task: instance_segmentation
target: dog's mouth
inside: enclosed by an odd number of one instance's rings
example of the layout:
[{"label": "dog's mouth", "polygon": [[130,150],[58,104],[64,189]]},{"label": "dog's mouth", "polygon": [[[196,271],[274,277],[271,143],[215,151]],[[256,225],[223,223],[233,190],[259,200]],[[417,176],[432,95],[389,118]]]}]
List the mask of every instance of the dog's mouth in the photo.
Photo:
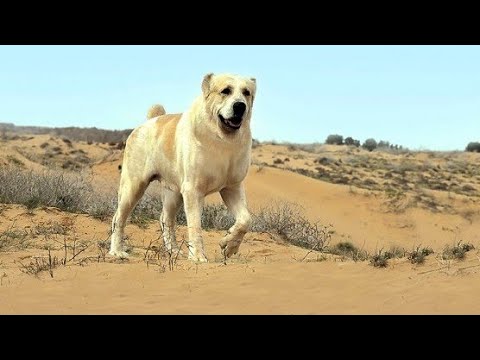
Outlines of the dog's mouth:
[{"label": "dog's mouth", "polygon": [[233,117],[227,119],[222,116],[223,115],[218,115],[221,122],[221,123],[229,129],[234,130],[238,130],[241,126],[243,118],[241,117],[237,117],[233,116]]}]

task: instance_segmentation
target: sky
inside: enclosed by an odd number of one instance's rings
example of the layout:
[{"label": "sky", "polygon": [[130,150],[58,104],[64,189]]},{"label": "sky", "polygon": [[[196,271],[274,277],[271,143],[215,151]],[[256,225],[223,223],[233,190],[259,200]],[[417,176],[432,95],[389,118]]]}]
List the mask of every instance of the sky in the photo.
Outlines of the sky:
[{"label": "sky", "polygon": [[450,150],[463,150],[469,141],[480,141],[480,46],[373,45],[335,46],[308,45],[304,46],[256,45],[247,46],[231,45],[154,46],[66,45],[0,46],[0,121],[22,125],[61,127],[71,126],[116,129],[134,128],[144,122],[147,110],[152,104],[161,103],[170,114],[186,111],[194,98],[201,93],[201,82],[205,74],[226,72],[257,78],[257,90],[252,119],[253,138],[263,141],[285,141],[299,143],[324,142],[329,133],[350,136],[363,142],[367,138],[388,141],[411,149]]}]

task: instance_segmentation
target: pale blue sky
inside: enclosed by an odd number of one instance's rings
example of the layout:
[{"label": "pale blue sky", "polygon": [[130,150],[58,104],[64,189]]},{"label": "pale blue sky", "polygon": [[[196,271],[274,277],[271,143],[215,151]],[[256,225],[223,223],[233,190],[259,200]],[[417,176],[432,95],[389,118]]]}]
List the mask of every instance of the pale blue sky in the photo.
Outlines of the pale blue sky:
[{"label": "pale blue sky", "polygon": [[72,126],[118,129],[132,128],[143,122],[148,107],[155,103],[162,103],[168,112],[183,112],[199,92],[203,74],[210,72],[230,72],[257,78],[258,89],[252,122],[253,137],[262,140],[301,142],[323,142],[329,134],[337,133],[364,141],[368,137],[400,144],[413,149],[426,148],[436,150],[464,149],[468,141],[480,141],[480,46],[200,46],[0,46],[0,122],[12,122],[17,125]]}]

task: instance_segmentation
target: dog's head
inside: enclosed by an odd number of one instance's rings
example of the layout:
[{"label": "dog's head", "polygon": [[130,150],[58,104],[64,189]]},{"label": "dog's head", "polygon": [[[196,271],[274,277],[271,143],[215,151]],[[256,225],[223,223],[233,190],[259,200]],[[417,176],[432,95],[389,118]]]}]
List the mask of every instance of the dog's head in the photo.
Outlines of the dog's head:
[{"label": "dog's head", "polygon": [[249,78],[228,74],[221,74],[215,75],[211,73],[204,76],[202,84],[202,89],[206,111],[217,124],[223,133],[230,134],[238,133],[243,128],[248,128],[250,124],[251,113],[256,91],[256,80],[253,78]]}]

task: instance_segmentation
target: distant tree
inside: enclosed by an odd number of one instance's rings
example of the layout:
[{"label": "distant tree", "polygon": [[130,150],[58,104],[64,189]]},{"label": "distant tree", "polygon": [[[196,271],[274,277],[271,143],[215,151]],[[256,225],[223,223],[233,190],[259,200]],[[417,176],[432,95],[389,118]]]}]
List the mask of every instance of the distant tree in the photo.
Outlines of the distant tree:
[{"label": "distant tree", "polygon": [[390,143],[387,141],[380,140],[378,143],[378,148],[388,148],[390,147]]},{"label": "distant tree", "polygon": [[356,147],[360,147],[360,141],[356,139],[354,139],[353,145]]},{"label": "distant tree", "polygon": [[332,134],[328,136],[325,142],[326,144],[337,145],[343,145],[343,136],[336,134]]},{"label": "distant tree", "polygon": [[377,143],[375,139],[371,138],[370,138],[366,140],[365,141],[362,145],[362,147],[369,151],[372,151],[377,148]]},{"label": "distant tree", "polygon": [[467,146],[465,150],[465,151],[470,152],[480,152],[480,142],[469,142]]},{"label": "distant tree", "polygon": [[354,145],[354,139],[351,137],[347,137],[346,139],[345,137],[344,144],[347,145]]}]

